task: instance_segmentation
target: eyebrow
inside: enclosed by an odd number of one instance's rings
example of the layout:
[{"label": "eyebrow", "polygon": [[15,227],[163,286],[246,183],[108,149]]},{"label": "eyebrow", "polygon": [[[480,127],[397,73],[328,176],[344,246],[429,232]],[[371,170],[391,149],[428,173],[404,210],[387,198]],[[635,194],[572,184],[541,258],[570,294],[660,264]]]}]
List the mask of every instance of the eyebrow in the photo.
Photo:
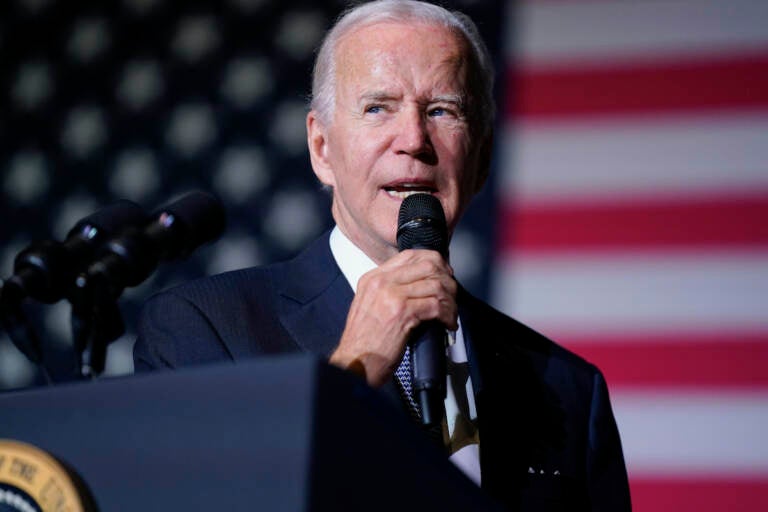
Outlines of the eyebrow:
[{"label": "eyebrow", "polygon": [[384,101],[397,99],[395,95],[386,91],[372,91],[364,93],[360,97],[360,101]]},{"label": "eyebrow", "polygon": [[[460,94],[447,94],[445,95],[439,95],[431,98],[425,103],[437,103],[435,102],[451,103],[463,108],[466,103],[464,95]],[[385,91],[370,91],[372,92],[363,93],[360,97],[360,102],[369,101],[388,101],[397,99],[398,95]]]},{"label": "eyebrow", "polygon": [[466,102],[464,95],[460,94],[450,94],[446,95],[439,95],[433,98],[430,102],[438,102],[451,103],[463,108]]}]

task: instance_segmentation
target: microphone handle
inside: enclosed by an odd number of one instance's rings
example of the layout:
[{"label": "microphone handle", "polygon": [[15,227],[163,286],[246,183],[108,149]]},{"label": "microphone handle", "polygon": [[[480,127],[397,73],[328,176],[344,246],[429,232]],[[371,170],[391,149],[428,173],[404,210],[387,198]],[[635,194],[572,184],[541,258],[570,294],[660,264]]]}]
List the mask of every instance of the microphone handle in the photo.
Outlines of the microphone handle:
[{"label": "microphone handle", "polygon": [[412,337],[410,354],[412,374],[412,392],[415,400],[420,407],[422,424],[431,427],[440,423],[444,412],[444,402],[446,395],[446,329],[439,321],[433,320],[422,324],[418,326]]}]

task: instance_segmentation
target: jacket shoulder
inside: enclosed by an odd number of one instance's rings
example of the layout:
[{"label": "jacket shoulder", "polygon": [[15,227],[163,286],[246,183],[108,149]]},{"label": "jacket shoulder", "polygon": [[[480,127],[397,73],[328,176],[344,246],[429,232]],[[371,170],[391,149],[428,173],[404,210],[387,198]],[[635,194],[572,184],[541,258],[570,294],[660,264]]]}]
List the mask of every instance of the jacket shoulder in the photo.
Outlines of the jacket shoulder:
[{"label": "jacket shoulder", "polygon": [[583,372],[591,375],[599,371],[596,366],[579,355],[556,342],[533,328],[502,312],[485,302],[467,294],[467,299],[473,312],[472,316],[474,320],[473,325],[476,331],[481,331],[481,339],[494,339],[500,346],[521,351],[535,359],[544,358],[555,361],[576,371]]}]

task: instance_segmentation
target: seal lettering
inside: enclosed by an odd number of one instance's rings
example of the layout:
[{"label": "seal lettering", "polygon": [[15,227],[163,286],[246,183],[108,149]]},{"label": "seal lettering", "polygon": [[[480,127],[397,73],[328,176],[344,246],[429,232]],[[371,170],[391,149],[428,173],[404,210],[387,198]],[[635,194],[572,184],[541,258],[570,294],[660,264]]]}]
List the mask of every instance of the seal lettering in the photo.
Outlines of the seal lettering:
[{"label": "seal lettering", "polygon": [[44,505],[46,510],[53,510],[57,511],[64,510],[67,502],[62,489],[53,478],[49,478],[45,485],[40,491],[40,502]]},{"label": "seal lettering", "polygon": [[21,478],[29,483],[33,483],[34,478],[37,471],[37,467],[22,460],[14,457],[11,464],[10,473]]},{"label": "seal lettering", "polygon": [[[26,511],[39,510],[46,512],[92,512],[96,510],[94,503],[86,508],[84,501],[86,494],[77,487],[74,475],[70,475],[66,467],[49,454],[31,445],[19,441],[0,439],[0,512],[7,509],[2,503],[10,504],[12,510]],[[22,501],[8,502],[9,499]]]}]

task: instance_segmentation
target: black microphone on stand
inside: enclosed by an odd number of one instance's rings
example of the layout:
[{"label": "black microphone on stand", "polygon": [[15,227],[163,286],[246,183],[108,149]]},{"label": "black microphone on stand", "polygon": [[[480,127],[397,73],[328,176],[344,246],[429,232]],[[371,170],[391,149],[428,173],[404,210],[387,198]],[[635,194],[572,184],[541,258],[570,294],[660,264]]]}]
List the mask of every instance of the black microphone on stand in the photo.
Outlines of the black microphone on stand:
[{"label": "black microphone on stand", "polygon": [[127,229],[105,243],[93,261],[75,280],[76,290],[70,298],[72,305],[72,325],[76,350],[83,358],[81,370],[83,375],[93,377],[103,372],[108,344],[123,334],[125,330],[121,315],[117,306],[117,300],[125,288],[136,286],[148,278],[161,262],[185,257],[202,244],[218,238],[224,230],[226,224],[224,207],[220,201],[212,195],[201,191],[194,191],[155,211],[144,225]]},{"label": "black microphone on stand", "polygon": [[0,319],[9,336],[20,351],[31,361],[38,364],[42,362],[42,350],[36,334],[28,323],[21,306],[24,299],[29,298],[51,305],[72,293],[76,277],[93,258],[100,246],[111,236],[129,226],[144,224],[147,218],[146,214],[140,206],[128,200],[119,200],[91,214],[77,222],[67,235],[64,242],[49,240],[34,242],[21,251],[14,260],[14,274],[3,281],[0,291]]},{"label": "black microphone on stand", "polygon": [[93,261],[76,280],[77,287],[83,288],[89,280],[100,279],[109,285],[115,298],[121,294],[124,288],[136,286],[148,278],[162,261],[167,261],[185,257],[202,244],[216,239],[223,233],[226,222],[224,207],[217,197],[201,191],[194,191],[186,194],[175,201],[156,210],[145,224],[127,229],[105,243]]},{"label": "black microphone on stand", "polygon": [[11,294],[16,301],[28,297],[44,303],[52,304],[64,298],[74,284],[74,279],[92,260],[98,249],[109,237],[130,226],[138,226],[146,223],[147,215],[141,207],[129,200],[119,200],[83,218],[69,231],[64,242],[53,241],[49,240],[34,242],[21,251],[14,260],[14,274],[3,282],[3,294]]},{"label": "black microphone on stand", "polygon": [[[446,395],[446,327],[437,320],[421,323],[413,332],[409,341],[410,349],[413,394],[421,412],[422,424],[429,427],[439,424],[444,414],[444,402]],[[408,249],[425,249],[438,251],[447,261],[448,255],[448,231],[444,213],[440,201],[435,197],[425,192],[406,197],[401,204],[398,217],[397,242],[400,251]]]}]

